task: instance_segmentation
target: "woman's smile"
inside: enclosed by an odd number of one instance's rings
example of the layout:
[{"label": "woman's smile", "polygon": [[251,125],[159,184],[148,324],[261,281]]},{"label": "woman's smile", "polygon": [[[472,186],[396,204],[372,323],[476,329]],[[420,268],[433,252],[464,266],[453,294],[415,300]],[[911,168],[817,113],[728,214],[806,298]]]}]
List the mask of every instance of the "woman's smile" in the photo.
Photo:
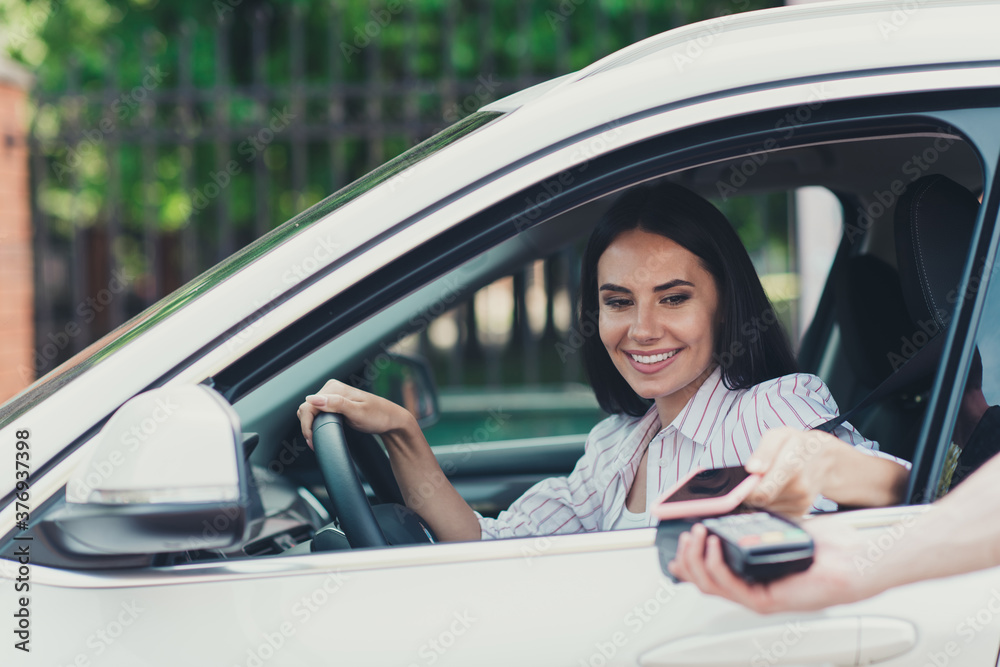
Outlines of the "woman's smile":
[{"label": "woman's smile", "polygon": [[645,373],[655,373],[667,367],[676,357],[681,351],[681,349],[673,349],[668,351],[654,351],[625,350],[626,354],[631,361],[633,367],[640,372]]}]

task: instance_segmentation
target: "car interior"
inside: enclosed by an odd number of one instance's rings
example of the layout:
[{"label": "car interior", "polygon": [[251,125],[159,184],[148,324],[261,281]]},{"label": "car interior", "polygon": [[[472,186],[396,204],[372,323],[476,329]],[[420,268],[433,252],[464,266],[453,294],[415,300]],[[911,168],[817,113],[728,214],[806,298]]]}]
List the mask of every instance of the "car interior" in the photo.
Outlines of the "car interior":
[{"label": "car interior", "polygon": [[[895,373],[893,354],[905,359],[903,347],[920,329],[921,318],[907,308],[917,298],[905,292],[898,264],[914,261],[897,257],[898,235],[893,223],[901,193],[893,192],[894,180],[908,184],[928,174],[944,174],[977,197],[984,189],[980,161],[974,150],[957,136],[942,132],[903,132],[832,142],[820,142],[768,152],[737,196],[750,198],[810,186],[823,186],[837,197],[843,208],[843,235],[812,323],[798,343],[801,369],[821,375],[845,413]],[[425,315],[444,299],[454,303],[473,298],[477,291],[533,262],[582,242],[616,194],[609,194],[575,206],[496,244],[456,268],[403,296],[253,388],[235,403],[246,430],[260,434],[262,444],[251,458],[264,495],[281,490],[289,512],[294,508],[308,526],[274,536],[263,530],[244,553],[307,553],[315,549],[350,548],[347,538],[327,539],[322,548],[309,544],[309,537],[337,516],[318,470],[313,452],[302,447],[294,412],[302,396],[317,390],[329,377],[345,380],[391,345],[414,333],[408,323],[430,321]],[[474,507],[502,508],[542,477],[568,472],[582,451],[585,433],[569,437],[439,448],[439,459],[454,484]],[[937,358],[933,358],[900,385],[891,387],[873,403],[850,418],[866,437],[879,441],[881,449],[905,459],[911,457]],[[684,185],[718,202],[718,185],[748,157],[743,153],[657,176]],[[952,235],[951,267],[942,268],[953,284],[966,259],[974,214],[964,234]],[[399,502],[398,489],[377,491],[374,483],[364,485],[371,502]],[[367,435],[366,444],[351,450],[377,450],[376,440]],[[362,476],[379,474],[358,460]],[[287,464],[281,464],[281,454],[294,451]],[[398,543],[427,541],[418,536]]]}]

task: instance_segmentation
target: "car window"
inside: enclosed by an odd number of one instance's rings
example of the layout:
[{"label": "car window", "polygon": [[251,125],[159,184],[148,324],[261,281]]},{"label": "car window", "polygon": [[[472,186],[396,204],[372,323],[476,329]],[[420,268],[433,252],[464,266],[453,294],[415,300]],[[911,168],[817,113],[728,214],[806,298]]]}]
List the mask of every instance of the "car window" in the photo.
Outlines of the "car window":
[{"label": "car window", "polygon": [[[871,283],[835,279],[862,275],[852,261],[876,261],[894,271],[892,193],[909,182],[910,156],[923,154],[950,133],[912,129],[866,131],[853,126],[828,143],[811,142],[804,128],[796,138],[801,144],[755,154],[753,169],[732,192],[719,186],[731,182],[765,134],[749,145],[745,139],[733,140],[730,157],[706,162],[687,156],[683,165],[670,162],[681,139],[651,140],[633,150],[648,155],[658,150],[664,165],[659,174],[646,169],[628,177],[626,170],[636,163],[630,148],[592,161],[564,199],[555,198],[532,217],[539,223],[524,229],[510,223],[548,182],[511,194],[509,199],[456,224],[434,247],[441,249],[460,247],[469,238],[499,230],[490,249],[415,282],[407,272],[439,260],[422,247],[418,262],[405,257],[344,297],[336,297],[294,329],[316,341],[323,336],[340,361],[324,366],[326,376],[345,380],[376,359],[385,346],[399,341],[399,350],[424,356],[431,362],[442,397],[443,419],[425,432],[435,446],[489,441],[558,438],[561,432],[582,438],[602,414],[583,410],[584,390],[568,416],[557,412],[567,406],[565,387],[586,387],[581,370],[559,360],[558,345],[573,347],[573,283],[577,257],[591,227],[627,181],[630,185],[662,178],[688,186],[717,202],[740,232],[782,321],[800,352],[801,366],[825,379],[844,413],[879,384],[866,373],[866,358],[888,358],[871,338],[850,337],[847,325],[851,313],[838,312],[837,304],[854,304],[862,300],[884,309],[885,304]],[[550,458],[530,474],[521,449],[508,453],[482,447],[460,450],[460,473],[482,477],[512,493],[502,498],[486,488],[482,494],[498,508],[517,496],[518,485],[569,471],[582,449],[556,468]],[[896,410],[903,395],[850,418],[853,425],[887,451],[906,459],[914,455],[915,430],[924,423],[927,393]],[[972,147],[956,140],[937,168],[970,187],[982,187],[979,157]],[[817,230],[820,259],[802,254],[803,237]],[[253,353],[263,363],[280,351],[265,343]],[[513,420],[507,407],[516,395],[525,411]],[[806,269],[811,271],[811,301],[803,299]],[[823,198],[819,207],[810,207],[801,202],[809,193]],[[296,390],[297,397],[317,390],[322,380]],[[357,312],[365,317],[337,333]],[[224,389],[231,384],[226,372],[217,377]],[[321,357],[304,361],[315,371]],[[378,302],[366,303],[367,294],[378,294]],[[292,399],[283,414],[294,414]],[[882,326],[861,328],[881,332]]]},{"label": "car window", "polygon": [[956,486],[990,458],[1000,452],[1000,288],[995,280],[999,270],[996,266],[989,267],[981,263],[974,268],[967,290],[956,291],[957,300],[973,299],[980,290],[982,285],[989,284],[975,342],[962,388],[958,411],[937,488],[937,496],[943,495]]},{"label": "car window", "polygon": [[[578,322],[579,274],[583,244],[579,241],[545,257],[532,260],[451,305],[428,321],[425,327],[399,342],[393,349],[400,353],[420,355],[430,363],[439,395],[440,420],[424,432],[432,446],[450,444],[586,434],[605,414],[599,407],[586,378],[579,352],[581,340],[597,322]],[[802,223],[838,237],[841,225],[839,207],[830,208],[831,193],[823,188],[811,188],[807,196],[827,195],[818,208],[795,204],[796,191],[712,198],[733,223],[749,251],[777,315],[795,345],[812,316],[832,258],[829,246],[810,248],[808,261],[799,261],[795,212],[802,211]]]}]

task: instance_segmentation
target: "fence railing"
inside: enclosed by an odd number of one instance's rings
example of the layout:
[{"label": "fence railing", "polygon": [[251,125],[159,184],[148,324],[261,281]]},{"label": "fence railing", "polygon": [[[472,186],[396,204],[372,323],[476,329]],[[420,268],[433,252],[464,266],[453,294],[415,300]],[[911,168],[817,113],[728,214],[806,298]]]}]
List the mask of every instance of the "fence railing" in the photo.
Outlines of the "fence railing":
[{"label": "fence railing", "polygon": [[[221,3],[216,25],[183,24],[174,34],[149,33],[140,45],[107,44],[103,69],[84,62],[69,62],[64,88],[34,91],[35,120],[31,135],[34,243],[36,259],[36,376],[41,376],[102,335],[250,241],[412,145],[490,101],[583,65],[625,44],[699,17],[683,14],[680,4],[638,2],[613,11],[601,3],[517,1],[513,13],[499,11],[487,0],[424,6],[419,3],[391,3],[349,21],[339,2],[239,10],[238,3]],[[525,306],[531,277],[515,275],[512,286],[512,336],[501,352],[519,356],[527,382],[545,381],[536,362],[538,341],[565,334],[553,325],[551,302],[541,334],[528,328]],[[565,257],[546,265],[545,299],[556,299],[555,289],[573,289]],[[466,381],[465,351],[457,349],[443,372],[454,383]],[[501,361],[489,358],[482,382],[500,382]],[[715,2],[704,11],[735,10],[731,2]],[[472,307],[462,314],[468,328],[476,325]],[[579,368],[559,371],[575,380]],[[425,37],[431,23],[437,39]]]}]

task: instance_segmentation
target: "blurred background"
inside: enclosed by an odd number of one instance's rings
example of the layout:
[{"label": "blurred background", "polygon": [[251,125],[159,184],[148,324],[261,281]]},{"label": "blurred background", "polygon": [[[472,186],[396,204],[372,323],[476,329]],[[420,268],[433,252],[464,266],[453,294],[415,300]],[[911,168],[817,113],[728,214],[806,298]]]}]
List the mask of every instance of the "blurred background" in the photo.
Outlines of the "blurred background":
[{"label": "blurred background", "polygon": [[[536,83],[578,69],[633,42],[686,23],[782,3],[765,0],[325,0],[0,0],[0,402],[7,399],[142,310],[244,245],[485,104]],[[568,335],[575,297],[576,257],[552,256],[521,275],[508,277],[481,291],[471,304],[439,317],[416,341],[443,386],[497,387],[509,382],[540,386],[583,381],[580,367],[537,352]],[[729,199],[723,207],[743,236],[773,298],[793,303],[796,285],[788,283],[789,201],[779,196]],[[794,312],[779,308],[796,338]]]}]

